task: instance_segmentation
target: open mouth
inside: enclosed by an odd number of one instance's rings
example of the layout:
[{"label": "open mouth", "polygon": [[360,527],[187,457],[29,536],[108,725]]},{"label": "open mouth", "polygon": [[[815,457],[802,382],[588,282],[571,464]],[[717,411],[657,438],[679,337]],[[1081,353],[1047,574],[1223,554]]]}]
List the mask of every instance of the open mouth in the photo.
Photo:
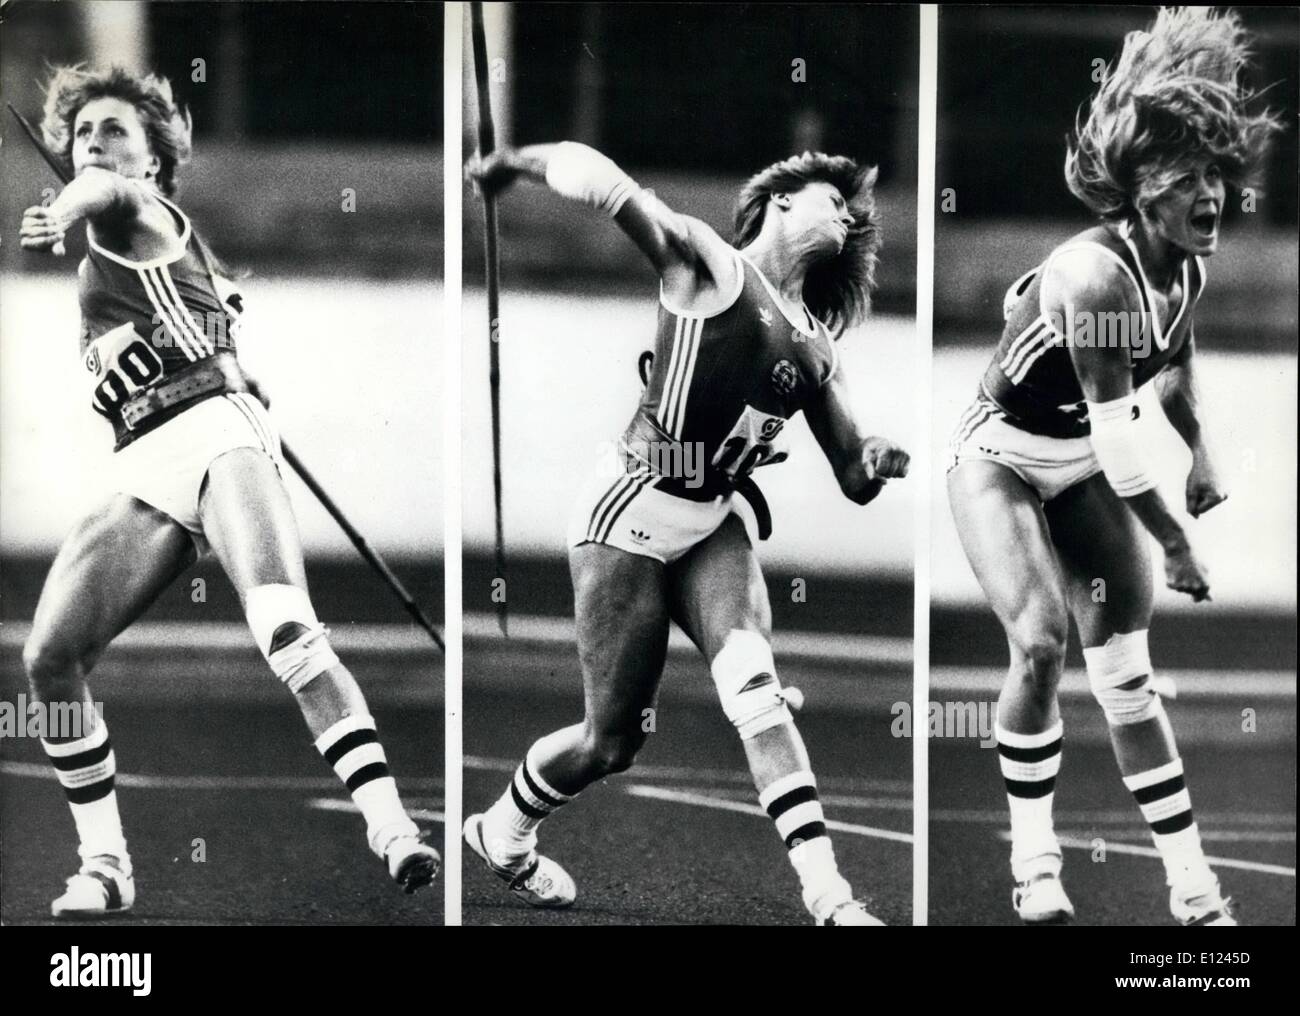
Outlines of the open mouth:
[{"label": "open mouth", "polygon": [[1194,231],[1199,235],[1207,238],[1213,236],[1217,229],[1217,217],[1212,211],[1191,216],[1191,224]]}]

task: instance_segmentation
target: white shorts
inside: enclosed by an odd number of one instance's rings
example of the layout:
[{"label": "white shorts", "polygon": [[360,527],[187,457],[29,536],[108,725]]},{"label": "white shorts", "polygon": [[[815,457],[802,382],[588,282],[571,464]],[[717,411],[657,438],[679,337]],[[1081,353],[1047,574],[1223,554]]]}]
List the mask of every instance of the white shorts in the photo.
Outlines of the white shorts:
[{"label": "white shorts", "polygon": [[961,418],[950,442],[948,472],[964,461],[983,460],[1000,463],[1013,471],[1035,490],[1043,502],[1050,501],[1071,487],[1102,471],[1089,437],[1059,438],[1033,434],[1010,424],[1002,410],[985,398],[976,400]]},{"label": "white shorts", "polygon": [[199,498],[210,464],[220,455],[235,448],[250,447],[264,451],[282,472],[279,437],[264,406],[251,394],[232,393],[207,398],[138,438],[111,456],[111,480],[114,492],[130,495],[168,515],[195,536],[201,554],[205,549],[199,513]]},{"label": "white shorts", "polygon": [[570,548],[589,542],[599,543],[670,564],[715,532],[733,510],[733,495],[721,495],[707,502],[698,502],[668,494],[652,486],[655,477],[624,475],[612,480],[608,475],[597,475],[583,487],[570,518],[567,541]]}]

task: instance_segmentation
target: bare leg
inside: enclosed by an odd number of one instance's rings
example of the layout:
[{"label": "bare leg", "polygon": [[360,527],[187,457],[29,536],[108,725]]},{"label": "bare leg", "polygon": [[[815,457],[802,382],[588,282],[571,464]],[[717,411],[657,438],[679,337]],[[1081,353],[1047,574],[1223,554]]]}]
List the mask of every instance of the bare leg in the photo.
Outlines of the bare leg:
[{"label": "bare leg", "polygon": [[[1150,557],[1145,533],[1131,511],[1119,500],[1101,474],[1066,491],[1045,508],[1066,581],[1071,612],[1076,620],[1084,650],[1104,646],[1114,635],[1148,631],[1151,622],[1153,598]],[[1123,776],[1152,769],[1177,757],[1168,717],[1163,712],[1148,721],[1130,725],[1110,725],[1111,739]],[[1149,674],[1134,679],[1140,685]]]},{"label": "bare leg", "polygon": [[78,833],[82,870],[54,905],[55,916],[90,915],[129,908],[135,892],[129,878],[131,867],[118,811],[115,790],[115,759],[106,726],[95,709],[85,678],[111,640],[145,611],[158,595],[195,557],[191,536],[167,516],[131,497],[117,494],[80,523],[63,544],[45,581],[23,656],[32,697],[48,706],[79,706],[75,729],[53,731],[43,742],[66,792]]},{"label": "bare leg", "polygon": [[[806,747],[785,705],[774,697],[775,667],[770,648],[771,610],[760,567],[741,520],[733,514],[710,536],[669,570],[674,617],[705,655],[729,716],[738,728],[759,798],[786,844],[793,865],[801,881],[804,903],[814,917],[823,921],[852,900],[852,890],[837,869]],[[748,720],[758,710],[761,720]]]},{"label": "bare leg", "polygon": [[[255,634],[266,622],[250,604],[265,604],[269,590],[285,613],[271,622],[276,636],[258,646],[293,693],[318,748],[346,786],[367,822],[367,838],[372,851],[387,862],[390,875],[411,892],[432,880],[437,869],[437,853],[417,841],[418,830],[402,806],[367,704],[354,678],[329,649],[309,603],[300,540],[288,495],[271,459],[258,449],[240,447],[220,455],[209,467],[198,507],[206,536],[239,595]],[[287,645],[278,645],[276,639],[288,629]]]},{"label": "bare leg", "polygon": [[[200,518],[214,553],[230,579],[245,610],[249,589],[268,585],[291,585],[308,592],[297,524],[288,495],[272,461],[258,449],[239,448],[222,455],[210,465],[200,504]],[[311,732],[316,738],[345,716],[369,713],[363,696],[350,672],[340,663],[307,684],[294,696]]]},{"label": "bare leg", "polygon": [[[1057,693],[1064,662],[1068,624],[1064,591],[1044,514],[1036,493],[1009,468],[979,460],[964,462],[948,474],[949,498],[956,526],[970,564],[1007,636],[1011,663],[998,703],[997,731],[1000,767],[1007,791],[1012,830],[1012,870],[1017,882],[1027,887],[1042,878],[1059,874],[1062,856],[1053,830],[1051,808],[1061,756],[1062,732]],[[1064,920],[1070,913],[1068,900],[1046,898],[1059,891],[1059,884],[1034,890],[1039,901],[1047,901],[1041,913],[1024,896],[1017,896],[1017,907],[1023,919],[1031,921]]]},{"label": "bare leg", "polygon": [[959,537],[976,576],[1007,635],[1012,663],[997,706],[1000,722],[1012,732],[1039,733],[1060,719],[1056,693],[1063,666],[1068,628],[1068,620],[1062,582],[1043,511],[1034,491],[1009,469],[990,462],[966,461],[951,472],[948,478],[950,502]]},{"label": "bare leg", "polygon": [[[483,816],[482,838],[494,864],[503,868],[523,867],[533,862],[537,828],[542,820],[594,781],[629,768],[647,735],[647,710],[653,708],[666,655],[668,628],[664,567],[658,560],[590,542],[569,551],[574,592],[577,641],[584,686],[584,720],[546,735],[531,746],[506,791]],[[555,903],[529,898],[536,906]]]},{"label": "bare leg", "polygon": [[1190,912],[1193,917],[1221,908],[1217,882],[1205,861],[1171,725],[1151,684],[1152,673],[1146,641],[1152,614],[1152,577],[1146,534],[1135,517],[1100,474],[1068,490],[1048,506],[1047,513],[1067,584],[1072,612],[1079,627],[1092,687],[1106,708],[1111,740],[1122,777],[1138,802],[1151,828],[1175,897],[1175,915],[1188,920],[1179,900],[1200,900]]}]

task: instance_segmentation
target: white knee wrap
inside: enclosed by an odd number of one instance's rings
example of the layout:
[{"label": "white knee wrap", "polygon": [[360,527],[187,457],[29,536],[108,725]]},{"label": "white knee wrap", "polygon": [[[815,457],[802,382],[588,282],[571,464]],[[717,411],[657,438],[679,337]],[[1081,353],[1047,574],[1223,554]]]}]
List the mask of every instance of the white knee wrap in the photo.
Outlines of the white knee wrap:
[{"label": "white knee wrap", "polygon": [[791,721],[792,717],[781,692],[771,648],[767,640],[756,632],[733,628],[712,664],[711,671],[725,714],[737,729],[742,739],[747,740],[764,731]]},{"label": "white knee wrap", "polygon": [[[1111,725],[1125,725],[1140,723],[1160,715],[1163,711],[1162,699],[1156,689],[1149,654],[1146,629],[1130,633],[1113,635],[1102,647],[1084,648],[1083,652],[1092,691]],[[1124,688],[1119,687],[1144,675],[1147,679],[1136,687]]]},{"label": "white knee wrap", "polygon": [[[272,584],[252,588],[247,592],[245,607],[246,617],[259,649],[277,677],[296,693],[316,677],[339,662],[328,641],[328,631],[319,623],[306,593],[293,585]],[[289,643],[272,648],[276,633],[282,626],[293,623],[301,624],[307,629]]]}]

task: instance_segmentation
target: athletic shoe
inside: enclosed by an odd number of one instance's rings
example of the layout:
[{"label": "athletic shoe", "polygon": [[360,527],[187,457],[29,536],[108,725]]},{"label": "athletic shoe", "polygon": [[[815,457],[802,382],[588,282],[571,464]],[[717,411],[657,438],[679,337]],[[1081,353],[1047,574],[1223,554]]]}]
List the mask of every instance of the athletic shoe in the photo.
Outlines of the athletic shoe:
[{"label": "athletic shoe", "polygon": [[885,926],[884,922],[871,915],[861,901],[851,900],[840,904],[832,909],[829,914],[815,922],[819,926]]},{"label": "athletic shoe", "polygon": [[437,851],[422,841],[418,836],[402,835],[394,838],[385,849],[384,856],[390,876],[409,895],[433,882],[440,868],[441,860]]},{"label": "athletic shoe", "polygon": [[483,835],[483,814],[474,814],[467,819],[463,828],[464,839],[472,851],[483,860],[489,869],[509,885],[510,892],[535,908],[559,909],[571,906],[576,898],[576,886],[572,878],[557,863],[533,850],[509,866],[500,865],[492,859]]},{"label": "athletic shoe", "polygon": [[1055,925],[1068,923],[1074,916],[1074,910],[1063,888],[1058,875],[1048,872],[1043,872],[1024,882],[1019,883],[1013,891],[1013,904],[1022,922],[1031,925]]},{"label": "athletic shoe", "polygon": [[129,862],[112,855],[99,855],[86,860],[77,874],[67,879],[67,890],[51,904],[51,913],[54,918],[82,919],[111,916],[128,912],[134,904],[135,888]]},{"label": "athletic shoe", "polygon": [[1210,887],[1199,892],[1184,894],[1177,889],[1171,889],[1170,902],[1171,912],[1181,926],[1238,926],[1231,909],[1233,900],[1222,898],[1216,878]]}]

